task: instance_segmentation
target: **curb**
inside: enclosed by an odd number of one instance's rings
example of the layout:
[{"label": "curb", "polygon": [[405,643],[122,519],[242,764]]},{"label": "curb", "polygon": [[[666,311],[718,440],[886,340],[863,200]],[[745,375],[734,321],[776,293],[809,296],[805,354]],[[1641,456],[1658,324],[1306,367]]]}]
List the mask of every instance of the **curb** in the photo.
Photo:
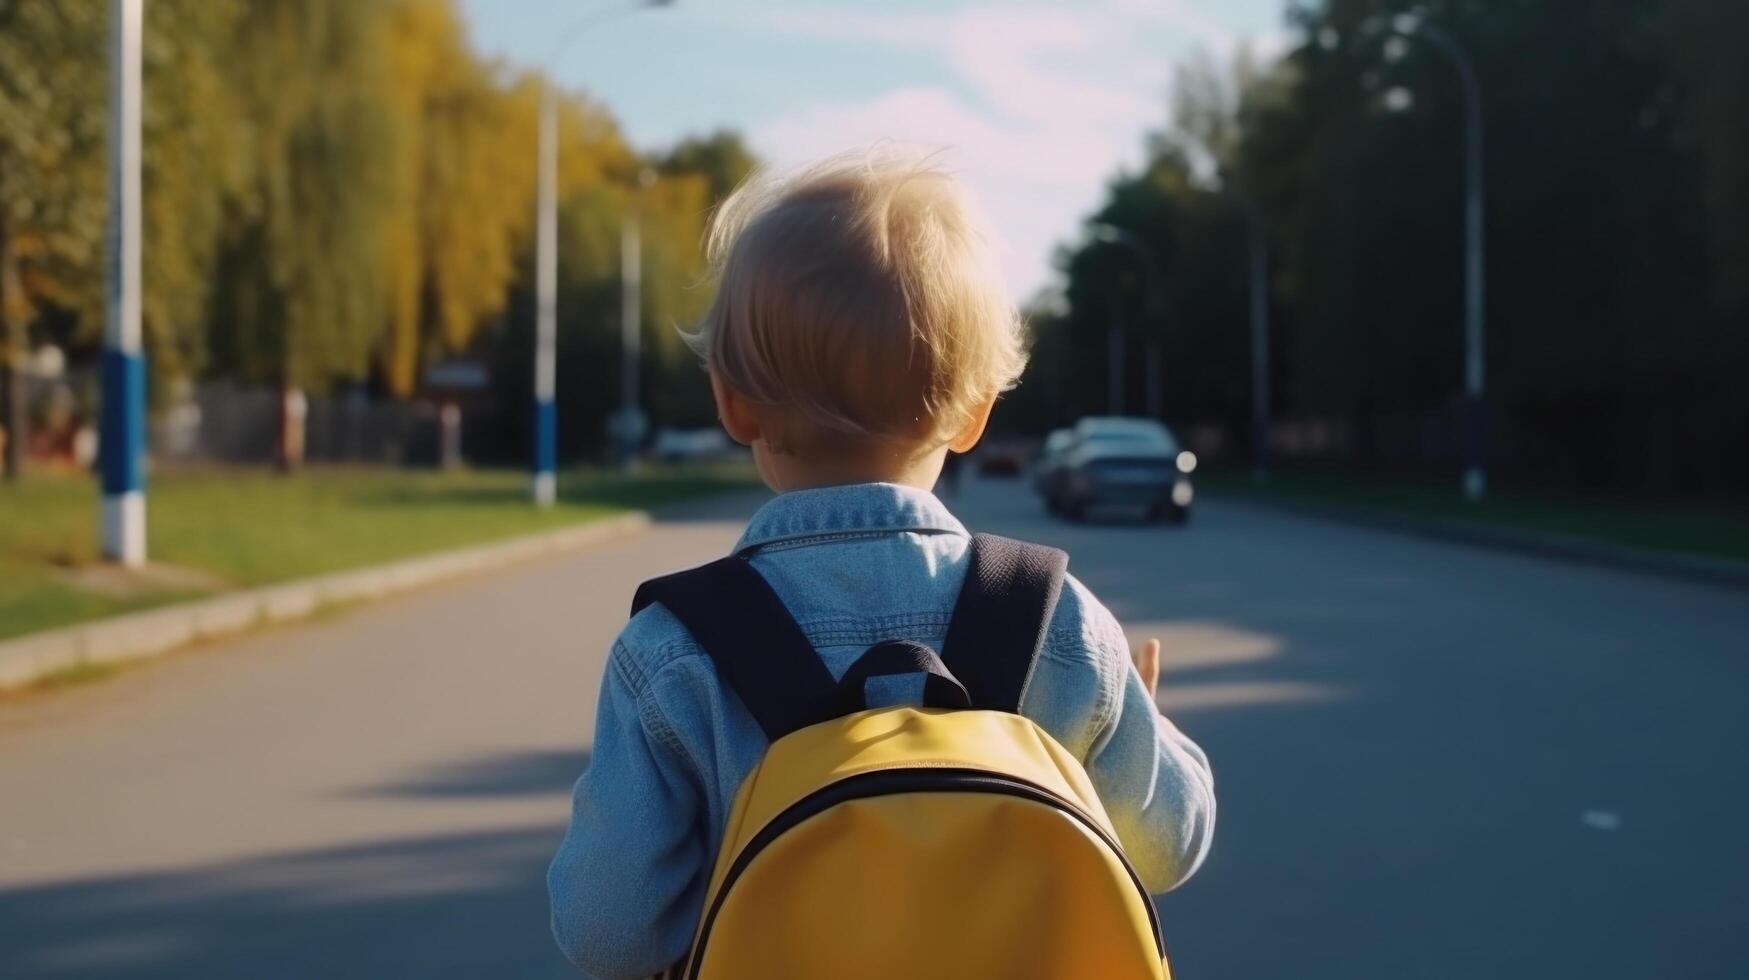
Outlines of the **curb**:
[{"label": "curb", "polygon": [[0,692],[23,688],[48,675],[84,665],[108,665],[160,656],[197,642],[238,634],[258,625],[298,620],[334,604],[381,598],[431,584],[581,548],[648,528],[650,514],[638,511],[560,529],[216,596],[34,633],[0,642]]},{"label": "curb", "polygon": [[1277,498],[1242,491],[1210,493],[1225,501],[1257,506],[1335,522],[1374,528],[1457,543],[1518,552],[1553,559],[1604,566],[1740,590],[1749,590],[1749,563],[1688,554],[1662,552],[1610,544],[1566,534],[1505,527],[1457,519],[1401,515],[1353,506]]}]

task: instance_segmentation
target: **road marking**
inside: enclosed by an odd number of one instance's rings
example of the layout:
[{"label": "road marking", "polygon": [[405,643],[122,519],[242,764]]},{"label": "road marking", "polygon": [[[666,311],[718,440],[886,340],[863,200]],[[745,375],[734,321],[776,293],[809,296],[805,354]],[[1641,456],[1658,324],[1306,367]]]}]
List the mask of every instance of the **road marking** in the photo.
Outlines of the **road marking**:
[{"label": "road marking", "polygon": [[1623,823],[1620,815],[1614,812],[1599,810],[1583,810],[1580,816],[1581,824],[1594,830],[1605,831],[1618,831]]}]

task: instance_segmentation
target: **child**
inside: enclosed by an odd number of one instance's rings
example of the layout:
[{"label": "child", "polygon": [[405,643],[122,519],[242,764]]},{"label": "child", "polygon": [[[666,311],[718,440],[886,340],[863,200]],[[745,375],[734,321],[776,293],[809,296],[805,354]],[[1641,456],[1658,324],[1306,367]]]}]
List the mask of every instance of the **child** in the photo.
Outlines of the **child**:
[{"label": "child", "polygon": [[[778,495],[755,514],[735,548],[772,586],[835,677],[875,642],[911,639],[939,650],[966,568],[969,538],[964,528],[930,492],[948,451],[967,452],[978,440],[999,393],[1014,384],[1025,362],[1020,323],[994,272],[981,226],[949,176],[929,164],[861,154],[832,159],[787,177],[758,179],[729,198],[713,224],[708,246],[721,281],[694,344],[706,360],[721,420],[731,437],[751,447],[760,475]],[[632,618],[612,648],[601,693],[592,763],[576,787],[572,823],[549,872],[554,934],[572,963],[603,980],[654,975],[680,960],[690,947],[731,801],[766,749],[766,737],[685,629],[664,607],[654,604]],[[1136,670],[1118,622],[1082,585],[1070,578],[1063,589],[1020,709],[1082,761],[1147,891],[1161,895],[1194,873],[1210,844],[1215,808],[1210,770],[1202,750],[1157,712],[1152,691],[1158,643],[1137,654]]]}]

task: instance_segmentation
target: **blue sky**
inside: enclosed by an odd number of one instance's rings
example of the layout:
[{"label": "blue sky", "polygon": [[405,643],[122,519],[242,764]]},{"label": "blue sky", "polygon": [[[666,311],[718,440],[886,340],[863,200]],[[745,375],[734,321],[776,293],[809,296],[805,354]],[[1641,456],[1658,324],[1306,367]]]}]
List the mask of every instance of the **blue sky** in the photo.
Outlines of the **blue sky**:
[{"label": "blue sky", "polygon": [[[1284,43],[1281,0],[681,0],[674,6],[604,22],[572,43],[554,70],[559,80],[604,102],[640,148],[663,148],[685,135],[727,126],[743,131],[763,158],[782,166],[885,139],[938,152],[981,200],[1002,240],[1004,273],[1022,298],[1051,283],[1050,250],[1075,234],[1112,173],[1139,160],[1144,133],[1164,121],[1173,62],[1200,47],[1223,54],[1244,41],[1266,52]],[[477,48],[519,63],[537,64],[550,58],[554,43],[573,23],[620,0],[462,0]]]}]

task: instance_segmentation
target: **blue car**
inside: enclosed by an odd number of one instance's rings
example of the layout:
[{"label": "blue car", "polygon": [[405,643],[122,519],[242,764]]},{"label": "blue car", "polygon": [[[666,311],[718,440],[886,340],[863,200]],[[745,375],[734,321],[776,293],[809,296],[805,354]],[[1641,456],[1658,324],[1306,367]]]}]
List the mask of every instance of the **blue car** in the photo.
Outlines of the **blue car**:
[{"label": "blue car", "polygon": [[1038,486],[1048,511],[1073,519],[1083,518],[1092,508],[1106,506],[1138,507],[1149,519],[1186,524],[1195,492],[1189,477],[1196,467],[1195,454],[1181,449],[1169,429],[1152,419],[1121,417],[1087,417],[1076,424],[1065,448],[1038,473]]}]

